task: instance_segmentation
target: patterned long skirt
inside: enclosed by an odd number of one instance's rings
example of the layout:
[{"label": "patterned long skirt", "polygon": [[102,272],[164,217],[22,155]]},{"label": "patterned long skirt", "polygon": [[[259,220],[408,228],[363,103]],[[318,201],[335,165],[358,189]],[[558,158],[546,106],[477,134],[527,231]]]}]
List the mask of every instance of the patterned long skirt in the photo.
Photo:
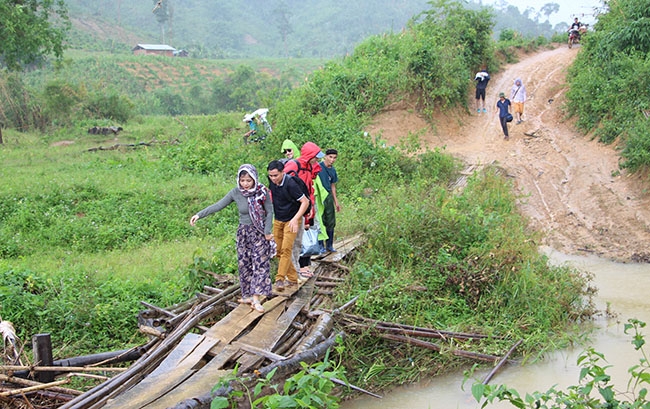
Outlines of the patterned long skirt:
[{"label": "patterned long skirt", "polygon": [[254,226],[240,224],[237,231],[237,244],[238,266],[241,290],[243,297],[249,297],[255,294],[259,295],[270,296],[272,292],[272,287],[270,273],[270,260],[272,256],[270,247],[270,243]]}]

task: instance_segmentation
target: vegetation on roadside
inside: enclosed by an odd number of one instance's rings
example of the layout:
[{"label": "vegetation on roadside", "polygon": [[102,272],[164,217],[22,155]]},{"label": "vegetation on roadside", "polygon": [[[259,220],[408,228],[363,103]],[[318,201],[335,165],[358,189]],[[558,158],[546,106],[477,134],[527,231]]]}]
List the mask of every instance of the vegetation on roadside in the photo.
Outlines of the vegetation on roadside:
[{"label": "vegetation on roadside", "polygon": [[[515,209],[516,196],[496,168],[474,176],[460,193],[449,190],[462,165],[441,149],[425,150],[412,135],[396,147],[387,147],[379,135],[368,135],[362,131],[369,117],[394,100],[416,97],[423,112],[465,105],[473,71],[485,63],[494,70],[501,59],[490,39],[492,19],[490,10],[465,10],[459,2],[438,0],[403,33],[370,37],[349,57],[329,63],[311,75],[306,83],[275,102],[270,117],[276,131],[258,144],[243,145],[241,113],[173,117],[137,116],[119,137],[124,142],[156,141],[150,146],[90,152],[88,148],[114,143],[86,133],[89,121],[73,122],[43,135],[7,132],[0,177],[6,182],[0,192],[1,317],[13,322],[22,340],[37,332],[51,332],[54,344],[63,346],[57,355],[66,356],[134,345],[144,340],[136,331],[135,318],[139,300],[165,306],[184,299],[202,284],[196,272],[200,267],[223,273],[236,273],[234,234],[237,225],[236,208],[228,209],[194,229],[187,224],[190,216],[230,190],[239,164],[252,162],[263,174],[268,162],[279,157],[282,140],[289,137],[298,145],[310,140],[324,148],[337,147],[340,201],[345,205],[336,234],[366,233],[368,244],[355,257],[349,282],[337,296],[340,304],[359,294],[358,311],[368,317],[423,326],[484,333],[491,336],[480,344],[462,346],[483,353],[500,354],[519,338],[526,339],[523,351],[529,354],[561,344],[574,323],[591,312],[586,294],[588,278],[568,269],[550,267],[538,253],[534,235]],[[346,340],[344,364],[355,367],[353,383],[374,388],[414,381],[458,365],[459,358],[389,343],[363,334]]]},{"label": "vegetation on roadside", "polygon": [[577,125],[586,132],[593,131],[593,135],[601,141],[607,143],[618,143],[622,151],[622,167],[632,171],[647,170],[650,165],[650,61],[648,57],[650,53],[650,9],[646,3],[633,0],[622,0],[608,3],[609,12],[599,16],[593,32],[589,32],[582,42],[582,47],[569,73],[568,114],[577,117]]}]

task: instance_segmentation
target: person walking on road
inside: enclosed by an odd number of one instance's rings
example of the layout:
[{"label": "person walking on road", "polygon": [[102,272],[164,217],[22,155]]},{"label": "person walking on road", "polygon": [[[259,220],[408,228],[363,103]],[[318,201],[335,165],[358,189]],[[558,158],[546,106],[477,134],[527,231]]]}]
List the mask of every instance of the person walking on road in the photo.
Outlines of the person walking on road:
[{"label": "person walking on road", "polygon": [[489,73],[488,73],[485,68],[475,74],[476,88],[475,94],[477,113],[481,112],[485,113],[487,112],[485,106],[486,88],[490,79]]},{"label": "person walking on road", "polygon": [[516,125],[523,123],[524,104],[527,97],[526,93],[526,89],[520,78],[517,78],[514,82],[511,92],[510,100],[512,101],[513,110],[516,118]]},{"label": "person walking on road", "polygon": [[505,97],[505,93],[501,92],[499,95],[499,99],[496,104],[496,108],[497,108],[496,112],[499,116],[500,123],[504,134],[504,139],[508,140],[509,138],[508,127],[507,122],[508,124],[507,118],[509,114],[509,107],[511,106],[511,102]]},{"label": "person walking on road", "polygon": [[302,219],[309,206],[309,199],[295,180],[289,175],[284,172],[284,164],[277,159],[269,163],[267,169],[274,211],[273,234],[277,247],[279,262],[275,282],[278,291],[283,291],[285,287],[297,285],[298,281],[298,275],[292,259],[293,248],[296,237],[302,228]]},{"label": "person walking on road", "polygon": [[238,259],[238,269],[242,296],[238,301],[249,305],[258,312],[263,313],[264,309],[260,301],[261,296],[270,296],[272,292],[270,273],[270,259],[275,256],[276,248],[272,233],[273,221],[273,208],[268,188],[259,182],[256,168],[249,164],[242,164],[239,169],[237,175],[237,186],[231,190],[218,202],[200,211],[191,217],[189,225],[194,226],[198,220],[220,211],[233,202],[237,205],[239,212],[239,224],[236,244]]}]

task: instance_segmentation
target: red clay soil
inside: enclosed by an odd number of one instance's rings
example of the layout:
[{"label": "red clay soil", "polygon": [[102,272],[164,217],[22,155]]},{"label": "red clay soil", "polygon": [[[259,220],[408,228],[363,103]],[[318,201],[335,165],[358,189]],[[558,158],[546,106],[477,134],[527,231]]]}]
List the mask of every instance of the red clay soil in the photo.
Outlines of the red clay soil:
[{"label": "red clay soil", "polygon": [[[604,145],[583,134],[574,127],[574,120],[567,120],[563,110],[565,99],[567,70],[580,48],[560,47],[522,56],[520,62],[508,66],[492,77],[487,90],[487,113],[477,114],[475,109],[434,115],[432,124],[406,103],[395,104],[374,118],[373,123],[365,129],[373,136],[379,135],[390,144],[395,144],[410,133],[419,135],[421,142],[430,148],[439,147],[470,164],[483,164],[496,163],[512,178],[516,191],[520,195],[519,208],[530,220],[530,226],[544,233],[543,244],[568,254],[593,254],[620,261],[642,260],[648,262],[650,237],[650,198],[647,193],[647,184],[642,176],[629,174],[618,169],[619,156],[615,145]],[[521,78],[527,90],[528,97],[522,124],[509,123],[510,139],[504,140],[495,109],[498,92],[505,92],[508,96],[515,78]],[[474,108],[474,100],[471,94],[470,106]]]}]

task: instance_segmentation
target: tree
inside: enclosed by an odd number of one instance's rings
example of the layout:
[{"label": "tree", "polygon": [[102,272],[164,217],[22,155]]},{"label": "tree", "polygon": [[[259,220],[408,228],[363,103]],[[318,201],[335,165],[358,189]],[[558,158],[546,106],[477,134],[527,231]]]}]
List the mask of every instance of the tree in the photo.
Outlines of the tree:
[{"label": "tree", "polygon": [[546,16],[546,21],[550,21],[549,20],[550,15],[558,12],[560,7],[559,4],[555,3],[545,3],[540,10],[540,13]]},{"label": "tree", "polygon": [[285,57],[288,57],[287,38],[293,31],[290,21],[292,14],[288,8],[285,2],[281,2],[279,6],[273,11],[277,18],[276,24],[282,38],[283,43],[283,47],[285,51]]},{"label": "tree", "polygon": [[54,54],[58,60],[62,59],[64,48],[63,42],[70,27],[65,0],[0,0],[0,13],[2,20],[0,27],[0,66],[16,71],[28,64],[41,62],[43,58],[50,54]]}]

